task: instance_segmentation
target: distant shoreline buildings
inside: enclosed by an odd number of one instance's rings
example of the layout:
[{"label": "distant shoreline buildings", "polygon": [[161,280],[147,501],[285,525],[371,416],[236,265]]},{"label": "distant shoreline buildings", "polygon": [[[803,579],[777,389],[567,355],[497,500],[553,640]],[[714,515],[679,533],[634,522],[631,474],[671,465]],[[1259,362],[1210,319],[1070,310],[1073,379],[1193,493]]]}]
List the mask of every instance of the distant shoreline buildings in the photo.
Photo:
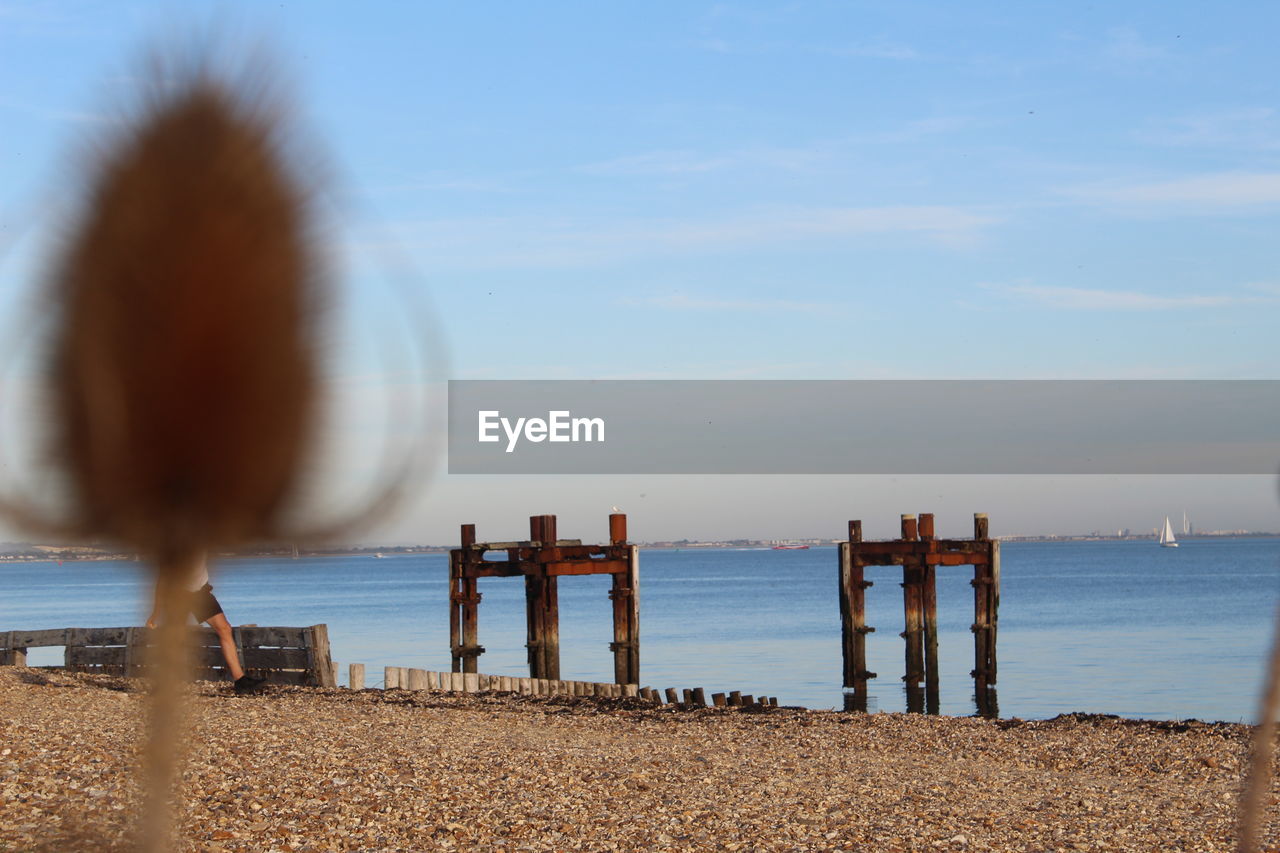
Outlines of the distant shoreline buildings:
[{"label": "distant shoreline buildings", "polygon": [[[292,545],[252,549],[216,555],[224,560],[260,557],[300,558],[326,556],[367,556],[446,553],[457,545],[379,545],[297,549]],[[109,548],[89,546],[66,546],[17,542],[0,543],[0,562],[65,561],[137,561],[137,555]],[[832,547],[844,540],[817,538],[790,538],[786,539],[664,540],[634,543],[645,549],[660,550],[709,549],[771,549],[780,544],[788,546]],[[1084,534],[1009,534],[992,537],[1004,542],[1155,541],[1156,531],[1135,533],[1126,528],[1110,533],[1095,531]],[[1182,537],[1191,540],[1231,538],[1278,538],[1280,532],[1247,530],[1243,529],[1198,531],[1191,530]]]}]

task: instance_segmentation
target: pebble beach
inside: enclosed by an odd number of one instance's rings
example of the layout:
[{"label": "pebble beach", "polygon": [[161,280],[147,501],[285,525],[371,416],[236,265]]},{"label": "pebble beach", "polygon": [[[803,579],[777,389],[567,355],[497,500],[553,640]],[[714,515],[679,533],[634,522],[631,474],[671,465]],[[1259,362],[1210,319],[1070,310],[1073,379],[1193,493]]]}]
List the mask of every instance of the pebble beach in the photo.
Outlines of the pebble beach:
[{"label": "pebble beach", "polygon": [[[698,851],[949,850],[1232,851],[1237,804],[1247,763],[1250,729],[1242,724],[1135,721],[1077,714],[1036,721],[814,711],[786,708],[674,710],[621,699],[273,687],[260,696],[234,696],[227,684],[197,683],[188,692],[189,733],[180,810],[180,849],[192,851]],[[146,684],[126,679],[0,666],[0,851],[130,850],[140,796],[136,770],[145,731]],[[1262,830],[1263,849],[1280,849],[1280,788],[1273,785]]]}]

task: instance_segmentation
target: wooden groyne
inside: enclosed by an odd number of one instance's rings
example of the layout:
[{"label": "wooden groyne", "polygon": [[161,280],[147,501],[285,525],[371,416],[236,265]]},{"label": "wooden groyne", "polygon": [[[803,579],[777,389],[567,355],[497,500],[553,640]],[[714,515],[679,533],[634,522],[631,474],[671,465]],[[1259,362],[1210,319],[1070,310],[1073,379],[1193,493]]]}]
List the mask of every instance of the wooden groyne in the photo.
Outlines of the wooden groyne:
[{"label": "wooden groyne", "polygon": [[[709,703],[704,687],[660,690],[632,683],[596,682],[492,675],[389,666],[384,668],[383,690],[471,693],[506,693],[529,696],[566,697],[634,698],[659,706],[667,705],[686,710],[708,707],[761,707],[778,704],[776,697],[754,696],[736,691],[712,694]],[[132,677],[147,676],[152,631],[144,627],[74,628],[0,632],[0,666],[27,666],[27,652],[32,648],[64,647],[64,665],[40,668]],[[340,666],[330,659],[327,626],[322,624],[306,627],[276,627],[242,626],[234,629],[241,665],[249,673],[266,679],[269,683],[336,688]],[[227,678],[218,638],[210,628],[191,628],[197,679],[219,681]],[[366,665],[354,662],[348,666],[348,689],[366,690]]]},{"label": "wooden groyne", "polygon": [[[756,696],[735,691],[711,694],[709,703],[705,688],[667,688],[661,691],[633,683],[571,681],[555,679],[514,677],[388,666],[384,668],[383,690],[471,693],[492,692],[536,696],[623,698],[636,698],[658,705],[668,705],[683,709],[693,709],[709,707],[761,707],[778,705],[776,697]],[[354,690],[365,689],[365,668],[363,664],[350,664],[348,687]]]},{"label": "wooden groyne", "polygon": [[846,708],[867,711],[867,681],[877,675],[866,668],[866,634],[876,631],[865,620],[865,593],[874,584],[864,578],[865,565],[901,565],[904,615],[905,675],[908,711],[938,712],[939,702],[936,572],[939,566],[973,565],[974,602],[975,667],[970,674],[975,683],[975,697],[980,713],[995,713],[996,645],[1000,584],[1000,542],[990,538],[987,514],[975,513],[973,539],[938,539],[934,532],[934,515],[901,515],[901,537],[894,541],[863,541],[861,520],[849,521],[848,540],[839,544],[839,597],[842,626],[843,686],[848,690]]},{"label": "wooden groyne", "polygon": [[[73,671],[130,676],[144,675],[146,671],[154,632],[146,627],[118,627],[114,628],[72,628],[0,632],[0,665],[25,666],[29,648],[64,647],[64,668]],[[272,627],[244,626],[233,628],[241,667],[248,673],[264,678],[270,683],[331,687],[335,685],[334,667],[331,661],[327,625],[319,624],[306,627]],[[227,677],[225,662],[218,637],[212,629],[192,627],[191,634],[192,661],[197,678],[219,680]]]}]

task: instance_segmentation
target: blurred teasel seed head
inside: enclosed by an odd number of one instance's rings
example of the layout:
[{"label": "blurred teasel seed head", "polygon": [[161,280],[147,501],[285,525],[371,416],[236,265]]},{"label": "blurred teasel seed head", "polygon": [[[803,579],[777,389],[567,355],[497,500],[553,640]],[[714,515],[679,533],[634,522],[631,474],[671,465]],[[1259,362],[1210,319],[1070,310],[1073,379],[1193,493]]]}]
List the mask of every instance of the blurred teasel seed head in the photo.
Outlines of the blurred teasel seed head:
[{"label": "blurred teasel seed head", "polygon": [[84,202],[50,275],[55,320],[48,361],[53,413],[50,447],[67,480],[72,526],[79,533],[129,544],[162,567],[178,565],[195,550],[273,537],[300,482],[318,404],[316,359],[324,277],[313,237],[311,178],[294,173],[285,139],[281,106],[250,85],[228,85],[200,69],[156,88],[138,114],[94,160]]}]

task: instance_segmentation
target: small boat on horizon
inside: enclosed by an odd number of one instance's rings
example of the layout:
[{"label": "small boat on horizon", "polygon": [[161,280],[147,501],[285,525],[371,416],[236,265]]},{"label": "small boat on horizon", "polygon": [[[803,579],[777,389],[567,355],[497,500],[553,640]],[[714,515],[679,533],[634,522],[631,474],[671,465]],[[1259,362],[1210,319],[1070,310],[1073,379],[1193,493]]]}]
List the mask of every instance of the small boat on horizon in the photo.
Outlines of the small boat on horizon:
[{"label": "small boat on horizon", "polygon": [[1160,547],[1170,547],[1175,548],[1180,546],[1175,538],[1173,530],[1168,516],[1165,517],[1163,530],[1160,532],[1159,541]]},{"label": "small boat on horizon", "polygon": [[778,544],[772,546],[772,550],[807,550],[811,547],[806,544]]}]

